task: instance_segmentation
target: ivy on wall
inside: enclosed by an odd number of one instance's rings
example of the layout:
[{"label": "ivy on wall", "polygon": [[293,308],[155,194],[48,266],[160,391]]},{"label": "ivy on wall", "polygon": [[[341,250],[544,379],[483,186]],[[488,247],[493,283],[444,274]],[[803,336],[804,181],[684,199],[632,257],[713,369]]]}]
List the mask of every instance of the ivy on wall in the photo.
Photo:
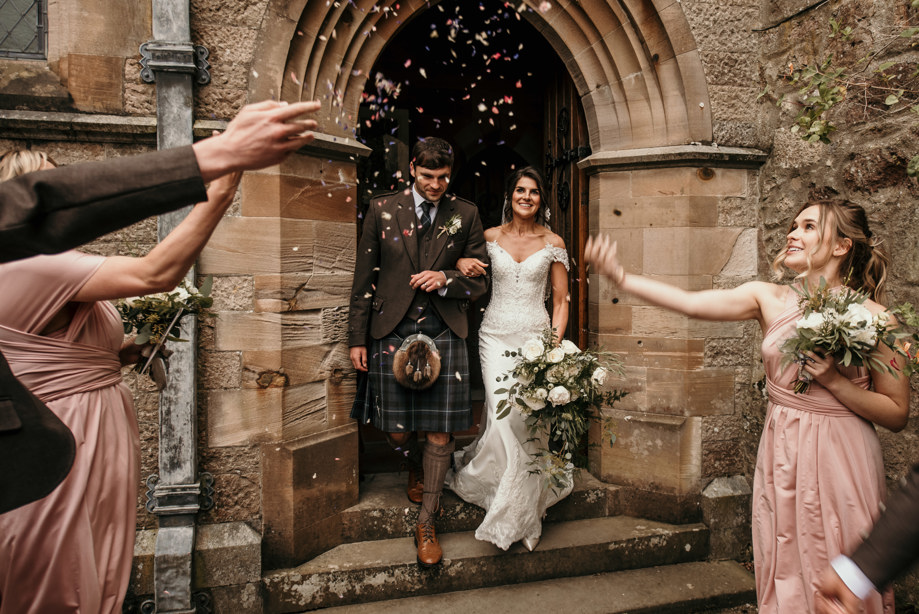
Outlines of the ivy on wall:
[{"label": "ivy on wall", "polygon": [[[824,59],[814,58],[797,67],[790,63],[787,72],[781,76],[777,106],[791,99],[798,108],[790,130],[806,141],[830,143],[832,133],[838,130],[839,118],[890,116],[913,115],[919,124],[919,59],[916,55],[919,44],[919,0],[909,0],[906,10],[905,24],[891,25],[886,32],[873,38],[868,50],[856,56],[840,60],[829,52]],[[841,43],[852,42],[862,24],[841,24],[831,17],[828,22],[830,30],[829,39]],[[911,176],[919,176],[919,152],[908,161],[906,173]],[[772,87],[767,85],[759,97],[772,94]]]}]

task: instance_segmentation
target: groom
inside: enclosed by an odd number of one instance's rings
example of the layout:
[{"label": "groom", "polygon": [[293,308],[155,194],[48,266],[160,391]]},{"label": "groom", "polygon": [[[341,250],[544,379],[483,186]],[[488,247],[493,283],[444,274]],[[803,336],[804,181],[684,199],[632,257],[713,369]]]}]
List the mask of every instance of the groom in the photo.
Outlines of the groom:
[{"label": "groom", "polygon": [[[418,563],[425,569],[441,563],[442,554],[433,523],[455,446],[452,432],[468,429],[472,425],[466,343],[468,331],[467,312],[471,301],[485,293],[486,277],[466,278],[455,269],[458,258],[471,257],[488,262],[481,221],[474,203],[446,194],[454,161],[453,148],[445,141],[435,137],[422,138],[413,148],[410,171],[414,181],[412,188],[372,199],[366,214],[356,258],[349,318],[350,358],[355,368],[368,374],[365,398],[356,402],[351,416],[370,423],[387,434],[389,444],[406,456],[410,464],[408,498],[421,506],[415,536]],[[405,338],[420,332],[434,340],[441,358],[440,374],[431,386],[423,390],[412,390],[396,382],[393,370],[394,356]],[[418,442],[417,431],[427,432],[423,452]]]}]

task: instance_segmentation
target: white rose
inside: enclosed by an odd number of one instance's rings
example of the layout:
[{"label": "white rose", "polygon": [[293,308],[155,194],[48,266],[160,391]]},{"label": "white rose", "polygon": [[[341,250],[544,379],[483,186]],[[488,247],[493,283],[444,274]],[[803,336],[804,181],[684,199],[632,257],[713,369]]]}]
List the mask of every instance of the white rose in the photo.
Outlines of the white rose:
[{"label": "white rose", "polygon": [[550,350],[546,356],[548,362],[553,363],[559,363],[563,359],[565,355],[565,351],[560,347],[555,347]]},{"label": "white rose", "polygon": [[537,339],[531,339],[525,343],[522,349],[524,359],[528,361],[534,361],[541,357],[545,348],[542,342]]},{"label": "white rose", "polygon": [[566,404],[571,401],[571,396],[568,390],[562,386],[557,386],[548,391],[548,401],[556,406]]},{"label": "white rose", "polygon": [[538,388],[535,392],[536,398],[541,399],[539,400],[544,400],[546,399],[548,395],[548,391],[544,388]]},{"label": "white rose", "polygon": [[872,313],[862,304],[856,303],[852,303],[848,306],[844,316],[845,320],[853,325],[859,325],[863,323],[868,323],[872,321]]},{"label": "white rose", "polygon": [[525,386],[531,384],[535,380],[535,376],[533,374],[526,372],[519,372],[515,377],[517,381],[521,384]]},{"label": "white rose", "polygon": [[545,376],[546,380],[552,383],[558,382],[560,377],[559,368],[556,366],[552,366],[546,370]]},{"label": "white rose", "polygon": [[603,386],[604,383],[608,374],[607,369],[601,366],[595,369],[591,376],[591,379],[594,384],[598,386]]},{"label": "white rose", "polygon": [[567,354],[576,354],[580,352],[580,349],[574,343],[567,339],[564,339],[560,345],[561,349]]},{"label": "white rose", "polygon": [[817,330],[825,323],[825,317],[823,313],[815,311],[803,318],[800,318],[796,323],[796,327],[800,329],[804,328],[813,330]]},{"label": "white rose", "polygon": [[865,328],[857,331],[857,332],[854,336],[854,341],[865,346],[870,347],[874,345],[876,340],[876,331],[872,328]]},{"label": "white rose", "polygon": [[524,403],[532,410],[539,410],[545,407],[546,403],[544,400],[535,397],[525,396],[523,398]]}]

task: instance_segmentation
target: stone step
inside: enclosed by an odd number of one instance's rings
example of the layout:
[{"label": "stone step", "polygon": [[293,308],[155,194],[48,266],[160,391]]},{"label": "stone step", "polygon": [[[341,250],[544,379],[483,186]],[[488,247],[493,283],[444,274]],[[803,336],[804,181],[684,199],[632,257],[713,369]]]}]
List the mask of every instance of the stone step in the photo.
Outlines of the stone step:
[{"label": "stone step", "polygon": [[556,612],[575,611],[579,614],[669,614],[710,613],[715,610],[746,604],[755,604],[755,586],[752,574],[734,561],[695,562],[535,582],[397,599],[382,602],[333,607],[323,610],[324,614],[468,614]]},{"label": "stone step", "polygon": [[[360,500],[358,504],[341,512],[344,543],[397,538],[412,534],[415,526],[419,507],[409,502],[405,493],[407,473],[366,474],[360,486]],[[547,510],[546,523],[610,516],[622,513],[618,505],[618,487],[599,481],[586,471],[582,471],[577,474],[572,494]],[[438,533],[473,531],[484,519],[484,510],[462,500],[449,490],[445,490],[442,499],[443,516],[437,520]]]},{"label": "stone step", "polygon": [[541,543],[530,553],[516,543],[507,552],[475,539],[472,531],[441,534],[440,538],[445,554],[443,564],[429,571],[418,567],[412,537],[343,544],[298,567],[263,574],[263,584],[266,590],[266,612],[296,612],[333,606],[380,601],[414,595],[426,595],[566,577],[570,577],[701,560],[707,557],[709,532],[703,524],[673,525],[624,516],[614,516],[545,524]]}]

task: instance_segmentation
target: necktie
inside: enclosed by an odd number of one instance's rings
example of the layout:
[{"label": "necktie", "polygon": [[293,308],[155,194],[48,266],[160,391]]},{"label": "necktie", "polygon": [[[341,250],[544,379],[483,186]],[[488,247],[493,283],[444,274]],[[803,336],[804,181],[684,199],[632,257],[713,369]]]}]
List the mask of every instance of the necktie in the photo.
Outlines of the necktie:
[{"label": "necktie", "polygon": [[433,207],[433,203],[425,200],[421,205],[423,212],[420,221],[418,232],[419,237],[424,235],[431,226],[432,222],[430,215],[431,208]]}]

